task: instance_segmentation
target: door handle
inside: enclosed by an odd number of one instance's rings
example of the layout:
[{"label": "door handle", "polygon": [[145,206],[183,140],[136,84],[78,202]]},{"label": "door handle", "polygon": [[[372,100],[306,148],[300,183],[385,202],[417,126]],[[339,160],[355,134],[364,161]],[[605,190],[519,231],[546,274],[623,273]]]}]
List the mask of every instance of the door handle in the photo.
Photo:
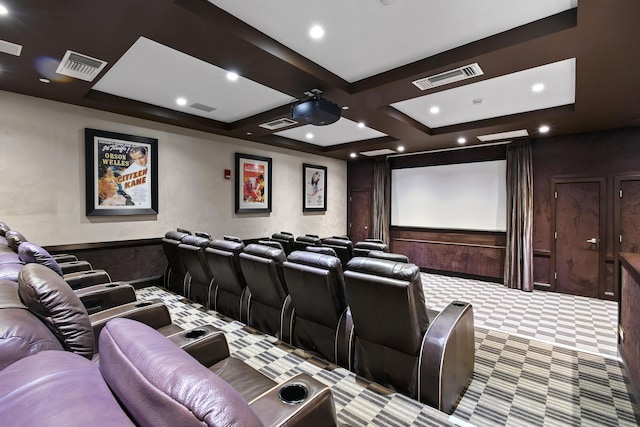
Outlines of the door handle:
[{"label": "door handle", "polygon": [[587,243],[596,244],[597,242],[597,238],[590,238],[592,239],[588,239],[587,242]]}]

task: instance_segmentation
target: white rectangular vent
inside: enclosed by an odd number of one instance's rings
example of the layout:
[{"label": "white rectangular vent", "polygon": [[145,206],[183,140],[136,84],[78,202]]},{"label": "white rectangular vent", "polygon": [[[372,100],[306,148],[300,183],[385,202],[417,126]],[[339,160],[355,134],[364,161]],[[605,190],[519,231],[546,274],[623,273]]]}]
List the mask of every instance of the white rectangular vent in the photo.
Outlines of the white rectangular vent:
[{"label": "white rectangular vent", "polygon": [[528,136],[528,131],[525,129],[518,130],[491,134],[477,136],[478,140],[485,142],[490,141],[503,140],[524,137]]},{"label": "white rectangular vent", "polygon": [[482,70],[476,62],[472,64],[424,78],[413,81],[412,83],[420,89],[423,90],[474,77],[484,74]]},{"label": "white rectangular vent", "polygon": [[266,129],[273,130],[279,129],[290,126],[294,124],[297,124],[298,122],[288,118],[281,118],[279,119],[273,120],[273,121],[261,124],[259,126]]},{"label": "white rectangular vent", "polygon": [[389,155],[394,154],[397,152],[396,151],[389,149],[381,149],[377,150],[373,150],[364,152],[360,152],[361,155],[372,157],[372,156]]},{"label": "white rectangular vent", "polygon": [[12,43],[4,40],[0,40],[0,52],[10,54],[16,56],[20,56],[21,54],[22,46],[18,44]]},{"label": "white rectangular vent", "polygon": [[193,103],[195,104],[190,105],[190,107],[196,109],[206,112],[211,112],[215,110],[217,108],[198,103]]},{"label": "white rectangular vent", "polygon": [[99,74],[102,69],[106,66],[107,62],[72,51],[67,51],[56,70],[56,73],[91,82]]}]

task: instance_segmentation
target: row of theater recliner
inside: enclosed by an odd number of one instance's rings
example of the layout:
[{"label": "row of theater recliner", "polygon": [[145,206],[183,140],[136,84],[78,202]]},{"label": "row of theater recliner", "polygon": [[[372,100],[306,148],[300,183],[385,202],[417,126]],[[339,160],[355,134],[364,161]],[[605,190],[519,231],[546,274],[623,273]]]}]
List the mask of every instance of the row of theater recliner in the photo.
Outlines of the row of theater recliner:
[{"label": "row of theater recliner", "polygon": [[[138,301],[109,308],[102,308],[90,315],[78,294],[55,268],[56,260],[40,247],[39,259],[22,265],[15,280],[0,279],[0,420],[8,425],[122,426],[129,425],[167,426],[236,425],[337,425],[331,389],[302,373],[280,385],[230,355],[224,334],[211,325],[187,331],[172,323],[168,308],[158,300]],[[0,253],[9,253],[5,229],[0,228]]]},{"label": "row of theater recliner", "polygon": [[293,242],[288,234],[289,254],[280,239],[285,233],[276,233],[269,239],[246,245],[238,238],[211,239],[207,234],[191,234],[184,230],[166,232],[163,245],[168,262],[165,284],[167,288],[260,331],[277,337],[286,343],[313,353],[326,360],[351,370],[357,374],[446,412],[452,411],[472,375],[475,351],[472,306],[456,300],[440,312],[427,310],[419,268],[401,254],[389,253],[386,245],[376,241],[359,242],[354,245],[344,237],[321,239],[316,236],[301,236]]}]

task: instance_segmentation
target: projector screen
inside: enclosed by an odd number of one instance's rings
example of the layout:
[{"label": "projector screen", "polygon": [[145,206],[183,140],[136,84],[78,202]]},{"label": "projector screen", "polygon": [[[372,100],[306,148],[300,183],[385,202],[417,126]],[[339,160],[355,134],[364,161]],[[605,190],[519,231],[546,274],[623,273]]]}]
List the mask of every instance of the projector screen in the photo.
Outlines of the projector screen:
[{"label": "projector screen", "polygon": [[397,169],[391,170],[391,225],[399,226],[450,229],[500,231],[506,231],[506,160],[492,161]]}]

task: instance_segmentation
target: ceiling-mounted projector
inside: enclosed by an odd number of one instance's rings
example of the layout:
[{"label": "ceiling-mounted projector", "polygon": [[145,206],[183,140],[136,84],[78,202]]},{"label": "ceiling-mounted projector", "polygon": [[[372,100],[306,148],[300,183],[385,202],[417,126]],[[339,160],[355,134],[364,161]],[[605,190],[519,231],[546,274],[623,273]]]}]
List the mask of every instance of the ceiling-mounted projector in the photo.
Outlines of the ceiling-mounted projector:
[{"label": "ceiling-mounted projector", "polygon": [[341,109],[338,105],[318,96],[314,96],[309,99],[293,104],[292,105],[292,119],[314,125],[319,126],[329,125],[340,119],[341,115]]}]

